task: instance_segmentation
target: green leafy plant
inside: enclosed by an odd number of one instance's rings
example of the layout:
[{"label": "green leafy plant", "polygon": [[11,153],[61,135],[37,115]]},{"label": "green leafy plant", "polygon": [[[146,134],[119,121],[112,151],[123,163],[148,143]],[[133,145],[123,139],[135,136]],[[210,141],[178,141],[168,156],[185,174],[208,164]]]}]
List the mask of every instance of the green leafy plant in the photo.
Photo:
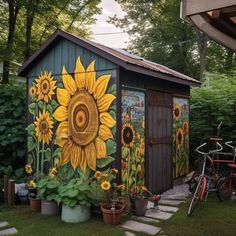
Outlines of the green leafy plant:
[{"label": "green leafy plant", "polygon": [[92,200],[90,186],[90,180],[88,179],[80,178],[76,178],[71,180],[66,184],[62,185],[59,187],[59,202],[62,202],[63,204],[68,206],[72,208],[76,206],[77,205],[88,207],[91,205]]},{"label": "green leafy plant", "polygon": [[59,202],[59,198],[58,189],[60,185],[60,183],[56,176],[53,177],[49,176],[43,176],[39,181],[37,187],[37,198],[43,200],[51,201],[55,201]]}]

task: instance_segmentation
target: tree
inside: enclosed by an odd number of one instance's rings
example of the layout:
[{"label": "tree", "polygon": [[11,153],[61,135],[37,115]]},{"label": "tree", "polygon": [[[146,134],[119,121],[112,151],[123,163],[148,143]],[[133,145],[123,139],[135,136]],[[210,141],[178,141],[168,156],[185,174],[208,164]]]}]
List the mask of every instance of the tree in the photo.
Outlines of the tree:
[{"label": "tree", "polygon": [[[36,50],[48,36],[58,28],[60,28],[84,37],[89,37],[90,33],[89,28],[91,24],[95,22],[94,15],[100,13],[100,9],[98,6],[101,0],[23,0],[5,0],[5,2],[0,2],[2,7],[1,10],[3,13],[3,18],[8,21],[8,24],[0,24],[0,28],[3,29],[4,34],[8,34],[8,40],[5,49],[3,83],[8,83],[9,77],[9,62],[14,59],[18,62],[28,59],[32,52]],[[3,49],[3,48],[0,44],[0,48]]]},{"label": "tree", "polygon": [[[129,50],[146,58],[174,69],[197,79],[203,80],[206,71],[219,71],[226,62],[226,59],[228,59],[227,65],[235,65],[235,53],[231,51],[231,54],[227,54],[227,50],[208,39],[204,33],[200,32],[189,22],[180,18],[180,1],[172,0],[149,0],[145,1],[137,0],[115,0],[119,3],[126,14],[122,19],[115,16],[110,19],[110,22],[127,31],[130,36]],[[224,55],[223,61],[221,56],[217,57],[216,54]],[[209,59],[214,57],[214,61],[209,61]]]}]

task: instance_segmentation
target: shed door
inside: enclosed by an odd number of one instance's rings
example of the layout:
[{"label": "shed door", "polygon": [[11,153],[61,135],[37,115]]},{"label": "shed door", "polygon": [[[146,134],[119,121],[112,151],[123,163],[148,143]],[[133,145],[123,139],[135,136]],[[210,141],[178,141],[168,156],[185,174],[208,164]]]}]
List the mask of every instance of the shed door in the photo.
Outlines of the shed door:
[{"label": "shed door", "polygon": [[171,188],[173,183],[172,172],[172,124],[173,102],[172,95],[168,93],[149,90],[148,93],[148,138],[148,146],[147,181],[148,187],[151,191],[155,193],[159,193]]}]

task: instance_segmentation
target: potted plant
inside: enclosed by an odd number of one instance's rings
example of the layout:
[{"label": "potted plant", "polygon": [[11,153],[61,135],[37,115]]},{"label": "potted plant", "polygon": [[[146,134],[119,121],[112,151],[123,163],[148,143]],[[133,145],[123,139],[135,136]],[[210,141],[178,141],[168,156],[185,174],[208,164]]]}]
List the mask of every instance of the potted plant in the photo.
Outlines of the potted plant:
[{"label": "potted plant", "polygon": [[37,198],[42,200],[41,201],[41,214],[46,215],[58,215],[59,213],[59,208],[58,204],[59,198],[58,189],[60,185],[60,183],[56,175],[57,171],[56,168],[52,168],[49,172],[49,176],[44,176],[39,180],[37,190]]},{"label": "potted plant", "polygon": [[104,193],[105,198],[105,202],[101,204],[101,209],[103,216],[103,220],[105,224],[119,224],[121,220],[124,210],[124,204],[120,203],[119,201],[119,197],[117,185],[115,183],[111,183],[116,177],[116,175],[118,171],[115,169],[109,169],[103,172],[97,171],[94,176],[95,176],[95,181],[96,183]]},{"label": "potted plant", "polygon": [[59,189],[59,200],[62,204],[62,212],[61,217],[62,221],[69,223],[77,223],[87,221],[90,217],[90,206],[92,201],[90,187],[90,181],[91,180],[80,177],[81,178],[76,178],[72,179],[67,183],[60,186]]},{"label": "potted plant", "polygon": [[41,209],[41,200],[37,198],[37,187],[36,183],[34,179],[30,180],[27,184],[29,191],[28,197],[30,202],[30,207],[33,211],[34,210],[40,211]]}]

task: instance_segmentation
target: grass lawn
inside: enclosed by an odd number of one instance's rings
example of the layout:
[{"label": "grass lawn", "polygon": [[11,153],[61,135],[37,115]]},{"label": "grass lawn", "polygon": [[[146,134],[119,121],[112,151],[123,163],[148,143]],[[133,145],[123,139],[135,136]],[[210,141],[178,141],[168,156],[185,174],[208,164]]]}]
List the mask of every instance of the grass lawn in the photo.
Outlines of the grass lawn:
[{"label": "grass lawn", "polygon": [[[166,221],[162,221],[155,225],[162,228],[162,234],[158,235],[179,236],[232,236],[236,235],[236,201],[232,202],[224,203],[219,202],[215,195],[211,195],[206,203],[201,201],[190,218],[186,215],[188,204],[182,204],[178,212],[170,219]],[[17,235],[22,236],[50,236],[54,235],[72,236],[74,235],[79,236],[123,236],[125,230],[118,226],[113,226],[105,225],[101,219],[93,218],[86,223],[78,224],[67,224],[62,222],[59,217],[53,217],[43,216],[39,213],[31,211],[28,206],[18,206],[13,208],[0,208],[0,221],[8,221],[12,226],[16,227],[19,232]],[[144,235],[140,233],[136,233],[137,236]]]}]

